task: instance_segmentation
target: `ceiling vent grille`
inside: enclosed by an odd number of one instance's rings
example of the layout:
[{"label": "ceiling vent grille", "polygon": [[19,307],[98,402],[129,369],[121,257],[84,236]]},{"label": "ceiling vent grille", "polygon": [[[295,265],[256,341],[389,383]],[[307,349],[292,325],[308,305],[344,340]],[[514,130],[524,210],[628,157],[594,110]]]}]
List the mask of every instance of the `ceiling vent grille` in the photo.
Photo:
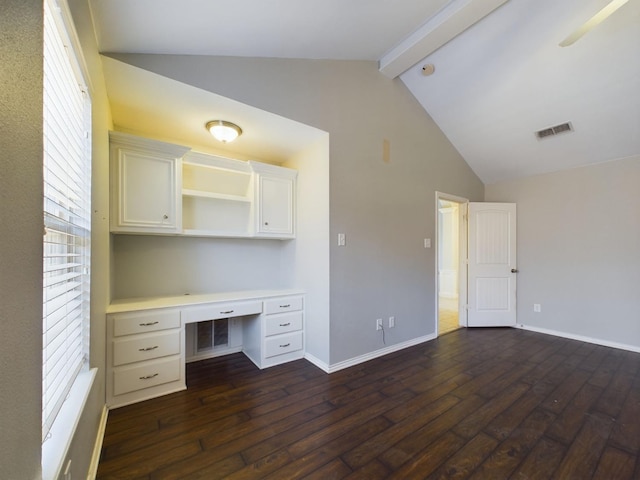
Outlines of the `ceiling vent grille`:
[{"label": "ceiling vent grille", "polygon": [[573,128],[570,122],[565,123],[561,124],[541,130],[536,132],[535,134],[538,139],[542,139],[560,134],[573,131]]}]

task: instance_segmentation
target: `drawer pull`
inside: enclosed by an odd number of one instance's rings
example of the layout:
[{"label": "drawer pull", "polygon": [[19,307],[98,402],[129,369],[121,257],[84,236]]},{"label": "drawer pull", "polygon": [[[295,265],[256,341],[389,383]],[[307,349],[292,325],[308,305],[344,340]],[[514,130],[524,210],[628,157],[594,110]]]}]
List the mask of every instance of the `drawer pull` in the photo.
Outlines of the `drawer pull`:
[{"label": "drawer pull", "polygon": [[139,326],[151,326],[155,325],[159,323],[158,321],[153,321],[155,322],[141,323],[140,322]]},{"label": "drawer pull", "polygon": [[139,377],[140,380],[144,380],[151,379],[159,375],[160,374],[156,373],[155,374]]},{"label": "drawer pull", "polygon": [[234,312],[234,310],[231,310],[227,311],[221,311],[220,314],[230,314]]},{"label": "drawer pull", "polygon": [[292,306],[289,304],[285,304],[287,305],[281,305],[278,307],[283,308],[288,308]]},{"label": "drawer pull", "polygon": [[289,321],[288,323],[280,324],[278,325],[282,327],[290,326],[291,324]]},{"label": "drawer pull", "polygon": [[285,348],[290,346],[292,344],[288,343],[286,344],[282,345],[278,345],[281,347],[279,348]]},{"label": "drawer pull", "polygon": [[154,347],[140,348],[139,351],[143,352],[150,351],[154,350],[158,348],[158,346],[152,346]]}]

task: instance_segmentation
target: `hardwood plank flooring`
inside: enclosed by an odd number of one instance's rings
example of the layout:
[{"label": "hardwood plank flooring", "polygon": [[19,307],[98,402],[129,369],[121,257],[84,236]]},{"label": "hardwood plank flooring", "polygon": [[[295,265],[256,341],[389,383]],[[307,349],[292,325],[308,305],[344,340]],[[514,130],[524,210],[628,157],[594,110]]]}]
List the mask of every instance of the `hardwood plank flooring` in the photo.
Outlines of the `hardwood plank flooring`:
[{"label": "hardwood plank flooring", "polygon": [[328,375],[304,360],[259,371],[242,353],[187,364],[187,390],[110,411],[98,471],[97,479],[352,479],[577,479],[640,480],[640,354],[514,329],[460,329],[423,344]]}]

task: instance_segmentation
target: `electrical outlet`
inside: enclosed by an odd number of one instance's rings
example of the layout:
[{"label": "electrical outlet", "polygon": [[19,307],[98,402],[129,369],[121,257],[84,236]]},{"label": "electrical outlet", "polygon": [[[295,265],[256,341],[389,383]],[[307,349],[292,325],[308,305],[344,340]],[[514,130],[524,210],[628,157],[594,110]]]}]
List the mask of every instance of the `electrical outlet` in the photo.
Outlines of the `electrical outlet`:
[{"label": "electrical outlet", "polygon": [[382,330],[383,326],[382,325],[382,319],[380,318],[378,319],[376,319],[376,330]]},{"label": "electrical outlet", "polygon": [[533,304],[533,311],[537,313],[540,313],[541,311],[541,304]]},{"label": "electrical outlet", "polygon": [[389,328],[394,328],[395,326],[395,318],[394,316],[390,316],[388,320]]}]

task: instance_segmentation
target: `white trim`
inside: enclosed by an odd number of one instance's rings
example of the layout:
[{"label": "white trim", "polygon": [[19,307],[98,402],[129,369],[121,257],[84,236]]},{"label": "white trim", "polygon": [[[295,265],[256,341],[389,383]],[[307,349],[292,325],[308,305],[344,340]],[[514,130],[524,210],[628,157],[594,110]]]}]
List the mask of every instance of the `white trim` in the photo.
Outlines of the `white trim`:
[{"label": "white trim", "polygon": [[531,331],[538,333],[546,334],[555,336],[599,345],[633,352],[640,353],[640,346],[637,346],[608,341],[600,339],[558,331],[550,329],[529,326],[521,324],[517,324],[515,328]]},{"label": "white trim", "polygon": [[478,22],[509,0],[451,0],[421,26],[382,57],[379,61],[379,71],[389,78],[393,79],[404,72]]},{"label": "white trim", "polygon": [[314,365],[322,370],[326,373],[331,373],[330,370],[330,366],[316,357],[309,353],[305,352],[304,358]]},{"label": "white trim", "polygon": [[95,480],[97,474],[101,452],[104,438],[109,410],[106,405],[104,405],[100,421],[95,443],[87,476],[87,480]]},{"label": "white trim", "polygon": [[54,17],[57,22],[61,23],[66,34],[66,39],[65,44],[73,50],[73,58],[72,63],[77,76],[82,79],[83,89],[88,91],[89,94],[94,91],[86,61],[85,62],[84,53],[75,26],[68,2],[68,0],[48,0],[52,8],[52,12],[58,12]]},{"label": "white trim", "polygon": [[310,354],[306,353],[304,358],[306,359],[327,373],[333,373],[386,355],[398,351],[432,340],[436,338],[436,334],[432,334],[422,337],[418,337],[408,341],[393,345],[356,357],[332,365],[328,365]]},{"label": "white trim", "polygon": [[439,295],[440,291],[439,282],[439,250],[440,246],[438,240],[440,235],[439,214],[438,200],[452,201],[459,204],[459,229],[458,233],[459,237],[458,292],[458,310],[459,326],[463,327],[467,327],[467,311],[465,307],[467,304],[467,277],[468,273],[467,269],[468,249],[468,207],[470,200],[466,198],[446,193],[439,191],[435,191],[435,237],[434,241],[435,249],[435,302],[435,335],[438,336],[439,318]]},{"label": "white trim", "polygon": [[49,432],[49,435],[42,445],[42,480],[59,478],[61,470],[83,411],[97,373],[97,367],[79,373]]}]

